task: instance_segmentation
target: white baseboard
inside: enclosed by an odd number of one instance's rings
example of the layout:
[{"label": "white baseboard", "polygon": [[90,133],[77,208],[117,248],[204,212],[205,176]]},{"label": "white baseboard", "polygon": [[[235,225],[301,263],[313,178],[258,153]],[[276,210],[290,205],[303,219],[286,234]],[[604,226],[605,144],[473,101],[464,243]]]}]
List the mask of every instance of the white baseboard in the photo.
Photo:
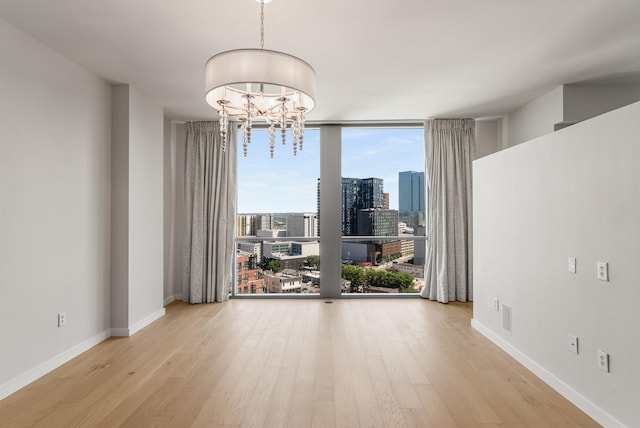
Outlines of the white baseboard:
[{"label": "white baseboard", "polygon": [[507,341],[475,319],[471,319],[471,326],[486,337],[542,380],[600,424],[609,428],[626,428],[619,421],[579,393],[574,389],[516,348]]},{"label": "white baseboard", "polygon": [[111,328],[111,336],[118,337],[126,337],[130,336],[129,329],[130,328]]},{"label": "white baseboard", "polygon": [[126,337],[131,336],[140,330],[152,323],[152,322],[165,315],[165,311],[164,307],[159,309],[141,320],[135,323],[127,328],[111,328],[111,336]]},{"label": "white baseboard", "polygon": [[14,393],[74,358],[105,340],[110,336],[110,331],[104,331],[76,345],[60,354],[24,373],[4,384],[0,386],[0,400]]},{"label": "white baseboard", "polygon": [[175,294],[168,296],[164,298],[164,306],[166,306],[170,304],[175,301],[182,301],[183,299],[183,294],[181,293],[175,293]]}]

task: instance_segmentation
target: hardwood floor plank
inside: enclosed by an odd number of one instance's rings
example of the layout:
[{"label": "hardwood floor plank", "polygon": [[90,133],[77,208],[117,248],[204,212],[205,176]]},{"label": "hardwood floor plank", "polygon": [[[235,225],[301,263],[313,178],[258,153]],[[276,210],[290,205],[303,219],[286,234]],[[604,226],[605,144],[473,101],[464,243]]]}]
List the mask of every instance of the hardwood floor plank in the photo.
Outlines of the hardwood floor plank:
[{"label": "hardwood floor plank", "polygon": [[422,403],[414,387],[415,383],[400,383],[393,381],[392,386],[401,408],[406,409],[418,409],[422,407]]},{"label": "hardwood floor plank", "polygon": [[285,427],[291,410],[295,385],[296,369],[291,367],[282,367],[278,373],[276,382],[270,396],[270,403],[264,425],[266,427]]},{"label": "hardwood floor plank", "polygon": [[337,426],[336,424],[335,403],[332,401],[314,401],[313,407],[313,411],[312,422],[311,427],[318,428],[332,428]]},{"label": "hardwood floor plank", "polygon": [[381,410],[380,413],[384,426],[391,428],[401,428],[407,425],[400,404],[391,384],[383,382],[378,382],[374,384],[374,389],[378,404]]},{"label": "hardwood floor plank", "polygon": [[266,426],[265,421],[272,403],[272,393],[276,384],[279,373],[279,369],[274,367],[269,367],[265,366],[261,372],[257,384],[247,402],[248,405],[242,413],[242,423],[239,425],[243,428],[256,428]]},{"label": "hardwood floor plank", "polygon": [[313,417],[313,385],[309,384],[295,384],[289,417],[286,426],[290,428],[310,427],[312,425]]},{"label": "hardwood floor plank", "polygon": [[463,426],[458,424],[451,415],[447,407],[433,385],[429,384],[417,385],[414,386],[421,400],[424,404],[423,408],[426,414],[425,418],[432,422],[433,425],[428,425],[431,426],[441,428],[463,428]]},{"label": "hardwood floor plank", "polygon": [[353,367],[353,376],[358,418],[361,426],[381,426],[382,418],[380,414],[380,410],[374,390],[374,385],[369,375],[368,370],[364,367]]},{"label": "hardwood floor plank", "polygon": [[407,428],[414,428],[439,427],[430,420],[425,409],[421,408],[412,408],[406,409],[402,409],[405,419]]},{"label": "hardwood floor plank", "polygon": [[332,324],[332,357],[334,362],[333,366],[334,396],[336,426],[347,428],[356,427],[360,426],[357,411],[357,404],[349,354],[349,344],[353,337],[349,335],[350,331],[348,324],[349,320],[344,315],[345,310],[339,310]]},{"label": "hardwood floor plank", "polygon": [[11,427],[83,428],[88,427],[323,427],[432,427],[436,428],[501,427],[598,427],[590,418],[471,327],[472,305],[459,303],[444,305],[419,299],[384,299],[338,300],[326,305],[323,300],[278,300],[236,299],[223,304],[190,305],[177,301],[167,307],[166,315],[130,338],[111,338],[0,402],[0,425]]},{"label": "hardwood floor plank", "polygon": [[327,305],[322,312],[319,324],[319,329],[316,334],[316,338],[315,359],[314,363],[315,367],[314,382],[314,401],[325,402],[333,402],[335,398],[334,393],[334,366],[333,343],[333,338],[331,317],[333,316],[333,312],[338,310],[337,306],[333,305]]}]

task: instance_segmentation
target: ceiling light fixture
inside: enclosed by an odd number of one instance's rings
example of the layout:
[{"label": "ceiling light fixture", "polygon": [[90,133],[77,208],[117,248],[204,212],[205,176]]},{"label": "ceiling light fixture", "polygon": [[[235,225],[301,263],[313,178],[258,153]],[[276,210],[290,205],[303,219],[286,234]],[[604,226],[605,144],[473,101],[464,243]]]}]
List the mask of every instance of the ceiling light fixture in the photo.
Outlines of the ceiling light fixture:
[{"label": "ceiling light fixture", "polygon": [[305,115],[315,107],[315,72],[309,64],[298,58],[285,53],[264,49],[264,5],[272,0],[257,0],[260,4],[260,49],[241,49],[222,52],[210,58],[205,67],[206,102],[217,110],[220,116],[220,131],[224,150],[228,141],[229,119],[236,119],[242,121],[243,150],[246,157],[254,120],[264,121],[269,125],[270,156],[274,154],[276,127],[281,131],[282,144],[286,144],[286,130],[288,125],[291,130],[294,156],[298,149],[302,150],[305,121]]}]

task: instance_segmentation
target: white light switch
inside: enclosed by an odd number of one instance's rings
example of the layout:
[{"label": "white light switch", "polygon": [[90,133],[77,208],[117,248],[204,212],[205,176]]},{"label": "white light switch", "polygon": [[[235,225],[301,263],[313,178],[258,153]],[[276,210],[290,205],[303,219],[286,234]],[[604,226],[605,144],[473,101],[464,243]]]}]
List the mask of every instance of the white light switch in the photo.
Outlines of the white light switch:
[{"label": "white light switch", "polygon": [[609,281],[608,268],[608,263],[606,262],[597,262],[597,279],[603,281]]},{"label": "white light switch", "polygon": [[568,338],[568,342],[569,350],[573,353],[577,354],[579,353],[578,348],[578,339],[576,336],[569,334]]},{"label": "white light switch", "polygon": [[576,273],[576,258],[573,257],[569,257],[568,260],[568,271],[571,273]]}]

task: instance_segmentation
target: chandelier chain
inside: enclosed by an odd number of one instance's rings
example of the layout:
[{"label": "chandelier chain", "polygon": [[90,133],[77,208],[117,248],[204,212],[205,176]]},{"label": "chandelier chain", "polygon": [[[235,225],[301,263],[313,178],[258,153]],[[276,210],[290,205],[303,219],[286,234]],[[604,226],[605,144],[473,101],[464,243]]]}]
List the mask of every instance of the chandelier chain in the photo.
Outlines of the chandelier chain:
[{"label": "chandelier chain", "polygon": [[261,44],[261,49],[264,49],[264,0],[261,0],[261,11],[260,18],[261,24],[260,28]]}]

